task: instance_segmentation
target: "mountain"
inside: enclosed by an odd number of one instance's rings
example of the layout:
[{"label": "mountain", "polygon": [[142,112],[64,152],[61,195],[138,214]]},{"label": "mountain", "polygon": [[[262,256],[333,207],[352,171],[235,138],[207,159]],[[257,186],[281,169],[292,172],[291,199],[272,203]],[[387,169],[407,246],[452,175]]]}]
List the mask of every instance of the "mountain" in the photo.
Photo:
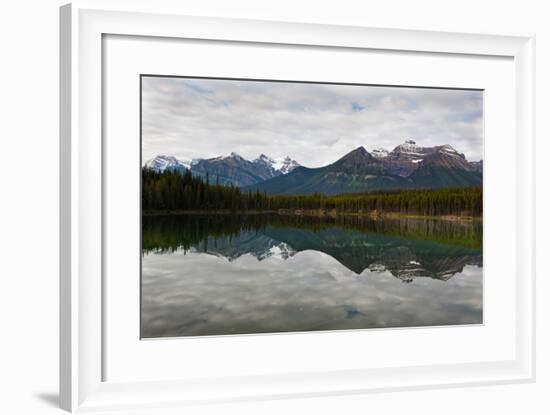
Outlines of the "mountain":
[{"label": "mountain", "polygon": [[158,172],[171,171],[176,171],[182,173],[189,167],[189,163],[186,163],[179,160],[172,156],[159,155],[154,158],[149,160],[145,163],[145,167],[153,170]]},{"label": "mountain", "polygon": [[275,160],[270,157],[265,155],[266,154],[261,154],[259,157],[252,161],[252,163],[253,163],[269,172],[271,177],[274,177],[281,174],[282,173],[275,168],[276,162]]},{"label": "mountain", "polygon": [[470,164],[473,170],[478,172],[481,173],[483,172],[483,162],[481,159],[480,161],[474,162],[470,162]]},{"label": "mountain", "polygon": [[152,169],[158,172],[169,171],[176,171],[183,173],[185,169],[189,169],[193,175],[205,178],[208,176],[210,182],[225,185],[233,185],[239,187],[252,185],[290,172],[300,165],[288,156],[280,160],[276,160],[262,154],[253,161],[248,160],[233,151],[231,154],[207,159],[194,159],[189,162],[184,162],[179,160],[172,156],[159,155],[145,163],[145,167]]},{"label": "mountain", "polygon": [[404,177],[408,177],[412,172],[418,168],[418,164],[423,160],[423,158],[432,152],[434,148],[418,146],[414,140],[408,140],[397,146],[390,152],[388,152],[386,157],[381,158],[381,159],[392,173]]},{"label": "mountain", "polygon": [[276,161],[276,168],[283,174],[287,174],[291,172],[298,167],[300,167],[300,164],[294,160],[287,156],[285,158],[280,161]]},{"label": "mountain", "polygon": [[449,145],[435,147],[435,151],[426,156],[419,164],[419,166],[409,177],[416,187],[425,188],[460,187],[477,186],[482,186],[482,173],[478,169],[465,159],[464,155],[458,153]]},{"label": "mountain", "polygon": [[458,153],[451,145],[445,145],[433,147],[432,151],[423,158],[419,165],[419,169],[427,164],[436,165],[441,167],[463,169],[468,171],[473,170],[470,164],[465,158],[464,154]]},{"label": "mountain", "polygon": [[290,174],[279,176],[247,188],[245,190],[256,190],[264,191],[269,194],[309,194],[313,193],[334,194],[352,192],[361,192],[378,189],[395,189],[407,187],[406,179],[392,174],[386,167],[384,163],[367,152],[364,147],[359,147],[326,167],[316,168],[297,167]]},{"label": "mountain", "polygon": [[371,153],[373,157],[381,159],[382,158],[386,158],[389,154],[388,150],[380,147],[378,148],[373,149]]},{"label": "mountain", "polygon": [[370,154],[362,145],[331,164],[316,168],[303,167],[288,156],[277,160],[263,154],[251,161],[234,152],[228,155],[205,159],[194,159],[190,162],[184,162],[172,156],[160,155],[148,161],[144,166],[157,171],[177,171],[182,173],[188,168],[193,175],[209,179],[210,183],[235,186],[254,191],[258,190],[270,194],[309,194],[316,193],[331,194],[350,193],[380,190],[481,186],[482,182],[483,161],[472,162],[448,144],[431,147],[422,147],[412,140],[408,140],[389,151],[379,147]]},{"label": "mountain", "polygon": [[257,164],[272,172],[273,177],[283,174],[291,173],[295,168],[301,166],[296,161],[287,156],[282,159],[276,160],[263,154],[261,154],[257,159],[253,160],[253,163]]},{"label": "mountain", "polygon": [[271,194],[308,194],[317,193],[330,194],[351,193],[378,190],[480,186],[482,182],[482,163],[470,163],[464,156],[448,144],[434,147],[420,147],[411,139],[388,152],[383,149],[378,149],[372,155],[363,147],[357,148],[332,164],[318,168],[299,167],[287,175],[273,178],[245,188],[247,190],[257,190]]},{"label": "mountain", "polygon": [[482,162],[470,162],[466,161],[464,154],[459,153],[451,146],[447,144],[442,146],[424,147],[417,145],[414,140],[408,140],[403,143],[395,147],[391,152],[383,148],[377,148],[372,151],[372,155],[381,160],[392,174],[398,175],[404,177],[408,177],[421,166],[422,161],[435,153],[445,153],[449,156],[459,158],[466,162],[461,164],[460,168],[482,172]]}]

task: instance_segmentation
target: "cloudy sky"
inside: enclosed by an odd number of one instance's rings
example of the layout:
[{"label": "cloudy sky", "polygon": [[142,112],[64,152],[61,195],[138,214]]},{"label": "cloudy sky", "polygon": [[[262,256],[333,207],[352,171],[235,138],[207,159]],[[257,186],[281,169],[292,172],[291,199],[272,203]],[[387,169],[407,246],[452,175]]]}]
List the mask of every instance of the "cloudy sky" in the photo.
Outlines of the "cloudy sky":
[{"label": "cloudy sky", "polygon": [[368,151],[381,146],[389,150],[406,140],[414,140],[421,146],[449,144],[472,161],[482,159],[483,119],[483,93],[479,91],[340,85],[148,77],[142,77],[142,128],[143,162],[157,155],[172,155],[186,161],[195,158],[209,158],[236,152],[246,158],[253,159],[262,153],[277,159],[288,155],[304,166],[315,167],[329,164],[353,149],[363,145]]}]

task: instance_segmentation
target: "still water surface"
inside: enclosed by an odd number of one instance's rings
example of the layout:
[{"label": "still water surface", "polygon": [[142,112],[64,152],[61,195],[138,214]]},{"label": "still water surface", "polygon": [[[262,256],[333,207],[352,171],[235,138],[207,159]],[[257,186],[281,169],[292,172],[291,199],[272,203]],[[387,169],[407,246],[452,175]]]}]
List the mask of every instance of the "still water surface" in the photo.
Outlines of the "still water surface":
[{"label": "still water surface", "polygon": [[353,217],[335,219],[272,215],[197,215],[143,216],[141,334],[143,338],[325,330],[469,324],[482,324],[482,222],[453,222],[437,220],[377,220]]}]

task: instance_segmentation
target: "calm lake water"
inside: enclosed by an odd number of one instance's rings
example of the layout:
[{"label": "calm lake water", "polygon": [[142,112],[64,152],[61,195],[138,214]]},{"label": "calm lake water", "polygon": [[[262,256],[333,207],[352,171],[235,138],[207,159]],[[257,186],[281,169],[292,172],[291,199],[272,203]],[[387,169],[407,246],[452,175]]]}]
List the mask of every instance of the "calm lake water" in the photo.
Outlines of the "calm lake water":
[{"label": "calm lake water", "polygon": [[471,324],[482,324],[482,222],[455,222],[436,220],[376,220],[354,217],[336,219],[259,214],[246,216],[232,215],[180,215],[143,217],[141,334],[143,338],[371,328]]}]

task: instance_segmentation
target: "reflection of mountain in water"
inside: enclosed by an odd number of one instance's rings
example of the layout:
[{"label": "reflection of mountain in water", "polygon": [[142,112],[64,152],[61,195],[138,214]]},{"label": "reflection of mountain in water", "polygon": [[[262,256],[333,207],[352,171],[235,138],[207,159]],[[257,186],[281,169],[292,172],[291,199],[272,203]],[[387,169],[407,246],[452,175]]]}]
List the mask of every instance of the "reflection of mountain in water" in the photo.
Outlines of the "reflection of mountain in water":
[{"label": "reflection of mountain in water", "polygon": [[222,257],[232,261],[246,254],[251,254],[260,261],[275,255],[287,259],[297,252],[286,243],[276,240],[267,235],[258,232],[250,231],[244,231],[236,236],[223,236],[217,237],[209,236],[199,244],[192,247],[191,250],[195,252],[202,252]]},{"label": "reflection of mountain in water", "polygon": [[415,277],[428,277],[444,281],[461,272],[466,265],[482,266],[481,237],[481,223],[454,223],[422,220],[376,221],[365,219],[340,222],[335,219],[302,218],[259,215],[244,217],[181,215],[183,216],[143,217],[143,247],[145,252],[170,252],[177,250],[206,253],[222,257],[231,261],[249,253],[260,261],[275,255],[287,260],[299,252],[310,250],[321,252],[331,256],[351,271],[360,274],[366,269],[373,271],[388,271],[396,277],[410,283]]},{"label": "reflection of mountain in water", "polygon": [[237,237],[210,237],[201,245],[194,247],[194,251],[208,253],[234,260],[245,254],[251,254],[261,261],[276,254],[286,259],[301,251],[314,250],[327,254],[355,273],[360,274],[367,268],[373,271],[389,271],[396,277],[406,282],[410,282],[417,277],[428,277],[445,280],[462,271],[465,265],[482,265],[481,253],[475,250],[440,244],[429,241],[418,241],[372,233],[364,233],[335,228],[314,232],[308,230],[288,228],[278,228],[269,226],[258,232],[245,231]]}]

